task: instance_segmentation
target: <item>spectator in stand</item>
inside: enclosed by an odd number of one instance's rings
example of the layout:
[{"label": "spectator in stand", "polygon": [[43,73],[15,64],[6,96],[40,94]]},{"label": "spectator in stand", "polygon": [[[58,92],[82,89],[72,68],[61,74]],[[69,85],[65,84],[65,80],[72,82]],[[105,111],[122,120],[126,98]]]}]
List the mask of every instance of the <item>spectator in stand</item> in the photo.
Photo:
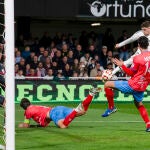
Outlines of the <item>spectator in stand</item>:
[{"label": "spectator in stand", "polygon": [[18,72],[19,70],[19,65],[17,64],[15,64],[15,77]]},{"label": "spectator in stand", "polygon": [[20,34],[15,43],[15,44],[17,47],[22,48],[24,45],[24,37],[21,33],[21,36]]},{"label": "spectator in stand", "polygon": [[29,72],[28,77],[37,77],[37,73],[35,69],[34,68],[30,68],[30,74]]},{"label": "spectator in stand", "polygon": [[55,47],[53,48],[52,48],[49,55],[51,60],[51,63],[53,59],[56,54],[56,52],[59,50]]},{"label": "spectator in stand", "polygon": [[68,55],[68,64],[71,66],[73,66],[74,58],[73,54],[74,56],[73,50],[69,50],[67,57]]},{"label": "spectator in stand", "polygon": [[97,62],[95,66],[96,67],[92,69],[90,73],[90,77],[97,77],[98,76],[98,72],[102,70],[101,69],[100,63]]},{"label": "spectator in stand", "polygon": [[40,46],[39,49],[38,53],[37,51],[37,55],[40,59],[41,55],[42,57],[45,49],[44,46]]},{"label": "spectator in stand", "polygon": [[62,53],[62,56],[67,56],[68,52],[68,46],[65,42],[63,45],[62,43],[62,51],[61,49]]},{"label": "spectator in stand", "polygon": [[97,50],[96,49],[94,44],[91,44],[89,47],[88,51],[91,57],[94,58],[94,56],[98,54]]},{"label": "spectator in stand", "polygon": [[91,55],[87,52],[86,54],[85,52],[85,55],[81,57],[80,62],[83,62],[85,66],[88,66],[91,62],[92,57],[89,56]]},{"label": "spectator in stand", "polygon": [[15,64],[18,63],[20,63],[20,61],[22,57],[21,56],[21,52],[19,50],[15,52]]},{"label": "spectator in stand", "polygon": [[54,38],[53,39],[56,45],[60,44],[61,42],[61,32],[57,32]]},{"label": "spectator in stand", "polygon": [[26,60],[26,63],[29,64],[33,63],[35,54],[36,53],[32,51],[31,50],[30,55]]},{"label": "spectator in stand", "polygon": [[65,69],[65,65],[68,64],[68,57],[67,56],[63,56],[61,64],[61,67],[57,69],[61,69],[64,70]]},{"label": "spectator in stand", "polygon": [[107,50],[108,52],[107,46],[102,46],[102,49],[100,57],[100,61],[101,67],[102,65],[105,70],[107,66]]},{"label": "spectator in stand", "polygon": [[102,71],[100,70],[97,71],[97,76],[95,77],[102,77]]},{"label": "spectator in stand", "polygon": [[79,65],[79,60],[75,58],[74,61],[72,68],[72,70],[78,73],[80,72]]},{"label": "spectator in stand", "polygon": [[62,54],[60,50],[57,50],[56,53],[57,54],[53,57],[52,62],[57,62],[57,67],[60,68],[61,68],[61,66],[62,60],[61,62],[62,58]]},{"label": "spectator in stand", "polygon": [[108,51],[107,54],[107,64],[110,63],[112,63],[113,54],[112,51]]},{"label": "spectator in stand", "polygon": [[87,70],[87,66],[85,66],[84,62],[80,62],[79,64],[79,68],[80,72],[79,70],[79,76],[82,77],[83,77],[85,72],[87,72],[88,68]]},{"label": "spectator in stand", "polygon": [[52,67],[51,67],[53,71],[53,75],[56,76],[57,76],[58,70],[58,66],[56,61],[53,61],[52,63]]},{"label": "spectator in stand", "polygon": [[[129,58],[129,54],[130,44],[126,44],[128,45],[125,45],[118,49],[119,51],[119,58],[124,61],[128,59]],[[122,36],[118,38],[120,39],[117,40],[117,43],[119,43],[129,38],[127,35],[127,31],[125,30],[122,31]]]},{"label": "spectator in stand", "polygon": [[18,63],[19,67],[20,68],[18,69],[23,71],[23,75],[25,75],[25,67],[26,63],[24,58],[21,58],[20,63]]},{"label": "spectator in stand", "polygon": [[48,71],[51,67],[51,61],[50,57],[47,57],[44,65],[45,70]]},{"label": "spectator in stand", "polygon": [[71,69],[69,64],[66,64],[64,69],[63,72],[63,76],[66,77],[70,77],[74,74],[73,73],[72,69]]},{"label": "spectator in stand", "polygon": [[23,50],[21,54],[24,59],[27,59],[30,55],[30,46],[26,46],[24,50],[24,52]]},{"label": "spectator in stand", "polygon": [[52,49],[56,47],[56,45],[54,41],[55,40],[52,40],[49,47],[47,49],[50,53],[52,50]]},{"label": "spectator in stand", "polygon": [[82,31],[81,36],[79,38],[79,42],[82,47],[85,52],[88,46],[88,39],[87,32],[86,31]]},{"label": "spectator in stand", "polygon": [[43,54],[38,57],[38,61],[42,62],[44,64],[46,62],[46,58],[50,56],[49,55],[48,50],[44,50]]},{"label": "spectator in stand", "polygon": [[35,55],[33,58],[33,62],[31,62],[30,66],[32,67],[30,68],[36,69],[38,66],[39,61],[38,60],[38,56]]},{"label": "spectator in stand", "polygon": [[83,55],[82,46],[79,44],[77,44],[76,47],[74,54],[74,58],[76,58],[80,60],[80,59]]},{"label": "spectator in stand", "polygon": [[68,34],[68,38],[67,41],[68,45],[71,49],[75,49],[74,40],[74,38],[72,34],[70,34],[72,33]]},{"label": "spectator in stand", "polygon": [[21,69],[19,69],[17,75],[16,73],[16,78],[19,79],[25,79],[25,76],[23,74],[23,70]]},{"label": "spectator in stand", "polygon": [[90,45],[95,44],[96,44],[97,38],[97,34],[93,31],[91,31],[88,35],[88,40]]},{"label": "spectator in stand", "polygon": [[112,33],[112,29],[111,28],[107,28],[103,38],[103,42],[102,40],[103,45],[106,45],[108,49],[109,50],[113,51],[115,44],[115,39]]},{"label": "spectator in stand", "polygon": [[51,39],[48,32],[44,32],[43,36],[42,37],[39,42],[40,47],[41,46],[45,46],[43,47],[46,48],[50,45],[51,41]]},{"label": "spectator in stand", "polygon": [[112,70],[113,70],[113,63],[111,62],[107,64],[107,69]]},{"label": "spectator in stand", "polygon": [[30,64],[26,64],[25,76],[28,76],[30,73]]},{"label": "spectator in stand", "polygon": [[67,44],[67,35],[66,34],[62,34],[61,37],[61,43],[60,44],[62,45]]},{"label": "spectator in stand", "polygon": [[100,62],[100,58],[98,54],[94,55],[94,56],[93,60],[94,58],[96,62]]},{"label": "spectator in stand", "polygon": [[91,63],[88,67],[88,76],[90,76],[90,74],[91,70],[95,68],[96,63],[95,59],[91,59]]},{"label": "spectator in stand", "polygon": [[37,70],[36,68],[37,72],[37,76],[40,77],[44,77],[45,75],[45,71],[46,73],[44,66],[43,68],[43,64],[44,63],[40,62],[38,64]]},{"label": "spectator in stand", "polygon": [[73,77],[79,77],[79,76],[78,72],[74,71],[73,72],[72,78]]},{"label": "spectator in stand", "polygon": [[53,70],[52,69],[48,69],[47,73],[45,77],[46,78],[53,78],[54,77],[53,74]]},{"label": "spectator in stand", "polygon": [[36,55],[38,54],[39,50],[39,39],[40,38],[36,37],[34,39],[34,43],[31,47],[33,53],[34,51]]},{"label": "spectator in stand", "polygon": [[64,78],[63,74],[61,72],[57,72],[57,75],[54,77],[57,79]]}]

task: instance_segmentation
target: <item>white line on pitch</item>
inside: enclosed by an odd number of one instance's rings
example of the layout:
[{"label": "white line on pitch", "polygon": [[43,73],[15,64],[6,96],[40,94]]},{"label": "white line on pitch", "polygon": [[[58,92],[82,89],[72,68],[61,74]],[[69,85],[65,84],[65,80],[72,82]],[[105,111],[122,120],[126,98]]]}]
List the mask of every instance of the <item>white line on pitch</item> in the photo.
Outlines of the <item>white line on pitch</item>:
[{"label": "white line on pitch", "polygon": [[[113,123],[113,122],[116,123],[140,123],[144,121],[101,121],[103,120],[99,121],[94,121],[90,120],[92,121],[73,121],[74,122],[87,123],[85,122],[90,123],[91,122],[91,123],[95,122],[96,123],[102,122]],[[21,121],[14,121],[17,122],[23,122]]]}]

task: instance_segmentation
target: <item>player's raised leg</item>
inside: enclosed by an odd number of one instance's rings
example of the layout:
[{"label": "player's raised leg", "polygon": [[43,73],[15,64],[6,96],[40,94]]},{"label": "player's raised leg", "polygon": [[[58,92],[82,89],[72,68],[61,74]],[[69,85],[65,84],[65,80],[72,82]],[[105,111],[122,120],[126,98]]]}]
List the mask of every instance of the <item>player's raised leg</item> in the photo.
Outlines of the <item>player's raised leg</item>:
[{"label": "player's raised leg", "polygon": [[74,118],[85,114],[88,109],[89,106],[92,100],[96,93],[100,92],[101,90],[101,88],[92,88],[91,90],[90,88],[89,94],[83,101],[83,102],[79,104],[76,108],[71,111],[73,112],[71,112],[63,119],[58,121],[58,125],[60,128],[64,128],[68,127],[68,126],[72,121]]}]

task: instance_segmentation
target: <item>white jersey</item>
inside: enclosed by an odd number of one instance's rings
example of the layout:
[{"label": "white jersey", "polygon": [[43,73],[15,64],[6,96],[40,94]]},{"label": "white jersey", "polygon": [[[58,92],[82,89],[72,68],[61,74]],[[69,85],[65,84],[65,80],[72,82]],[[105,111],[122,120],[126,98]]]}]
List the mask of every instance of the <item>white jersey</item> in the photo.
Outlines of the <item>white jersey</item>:
[{"label": "white jersey", "polygon": [[[121,47],[128,44],[133,42],[137,40],[142,36],[146,36],[144,34],[141,29],[140,31],[138,31],[135,33],[129,38],[122,42],[118,44],[119,46],[120,47]],[[140,49],[137,49],[137,50],[134,55],[133,55],[126,61],[124,61],[124,65],[128,66],[132,64],[133,60],[133,57],[136,55],[141,53]],[[112,73],[113,75],[117,73],[119,70],[120,72],[120,68],[118,67],[116,67],[113,71]],[[150,51],[150,35],[149,35],[145,37],[147,37],[149,41],[148,51]]]}]

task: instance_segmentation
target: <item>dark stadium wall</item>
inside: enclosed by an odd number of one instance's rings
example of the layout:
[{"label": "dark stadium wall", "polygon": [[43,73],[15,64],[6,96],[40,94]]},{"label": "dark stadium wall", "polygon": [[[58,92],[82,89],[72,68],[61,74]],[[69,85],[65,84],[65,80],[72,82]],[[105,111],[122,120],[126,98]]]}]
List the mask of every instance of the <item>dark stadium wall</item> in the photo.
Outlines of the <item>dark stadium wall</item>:
[{"label": "dark stadium wall", "polygon": [[[107,28],[111,28],[112,30],[113,35],[114,33],[115,38],[117,38],[121,35],[122,31],[122,30],[126,29],[128,33],[128,35],[131,35],[136,31],[140,29],[140,26],[133,24],[127,25],[123,24],[117,25],[112,23],[108,23],[102,22],[101,26],[95,27],[91,27],[91,23],[89,22],[81,22],[83,23],[76,21],[77,22],[61,21],[52,21],[48,23],[49,22],[44,22],[40,23],[36,21],[32,21],[31,24],[30,29],[34,37],[39,36],[40,36],[46,31],[50,33],[48,34],[52,36],[52,37],[57,33],[55,32],[68,33],[73,33],[74,36],[78,37],[81,33],[84,30],[88,31],[86,32],[94,31],[99,34],[104,33]],[[130,25],[130,29],[129,27]]]},{"label": "dark stadium wall", "polygon": [[[76,36],[79,36],[82,30],[92,31],[92,30],[98,33],[104,33],[107,28],[111,28],[116,38],[121,34],[122,30],[126,29],[130,35],[139,29],[141,21],[146,19],[146,17],[150,18],[149,13],[150,4],[146,1],[142,1],[138,5],[137,2],[133,0],[127,3],[123,0],[118,1],[108,0],[104,1],[106,2],[101,1],[89,0],[56,0],[52,1],[48,0],[15,0],[15,9],[16,31],[16,36],[22,34],[27,37],[31,32],[35,36],[42,36],[43,32],[47,31],[53,36],[56,32],[71,33]],[[98,6],[103,2],[102,8],[96,9],[99,12],[95,12],[92,14],[91,10],[97,6]],[[103,24],[98,27],[92,27],[89,25],[93,22],[99,22]],[[130,5],[132,9],[130,15],[126,8]],[[138,6],[136,12],[138,14],[133,17],[133,10]],[[124,14],[118,14],[122,7],[124,8]],[[110,6],[110,11],[105,13],[107,6]],[[95,17],[95,13],[102,16]],[[139,17],[138,18],[139,14],[145,17]],[[117,15],[113,16],[112,14],[115,14],[115,10]],[[122,17],[124,16],[132,16],[130,17]],[[106,14],[111,14],[109,15]]]}]

